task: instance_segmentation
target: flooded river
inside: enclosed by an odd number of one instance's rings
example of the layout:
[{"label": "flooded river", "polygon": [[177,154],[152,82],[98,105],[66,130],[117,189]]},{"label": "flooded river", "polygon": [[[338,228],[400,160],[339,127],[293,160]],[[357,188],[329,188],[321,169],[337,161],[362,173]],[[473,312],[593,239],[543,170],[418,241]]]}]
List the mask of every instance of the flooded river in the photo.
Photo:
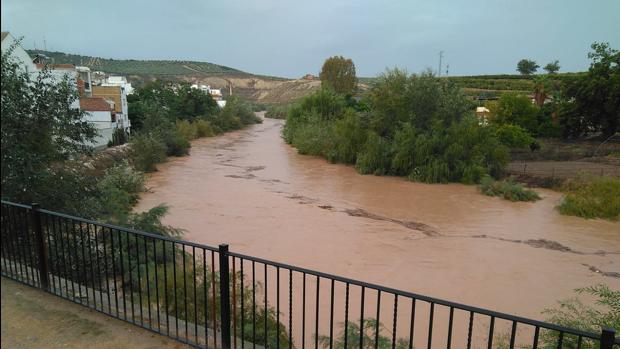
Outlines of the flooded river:
[{"label": "flooded river", "polygon": [[283,121],[266,119],[263,123],[240,131],[192,142],[191,156],[171,159],[150,176],[148,183],[151,191],[142,197],[137,210],[143,210],[165,202],[171,210],[163,222],[187,230],[184,239],[211,245],[226,242],[233,251],[379,284],[399,289],[542,320],[541,309],[555,305],[557,300],[573,296],[573,288],[602,283],[620,289],[620,223],[563,216],[554,210],[562,195],[548,190],[539,190],[543,200],[533,203],[516,203],[479,194],[476,187],[457,184],[435,185],[413,183],[400,178],[359,175],[351,166],[331,164],[320,158],[300,155],[280,138]]}]

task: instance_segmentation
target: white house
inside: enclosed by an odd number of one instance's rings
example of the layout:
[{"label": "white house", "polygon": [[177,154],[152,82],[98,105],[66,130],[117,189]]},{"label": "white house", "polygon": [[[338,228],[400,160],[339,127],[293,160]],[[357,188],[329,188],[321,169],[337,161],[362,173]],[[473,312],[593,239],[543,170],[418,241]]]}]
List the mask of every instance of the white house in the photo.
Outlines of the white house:
[{"label": "white house", "polygon": [[130,95],[134,92],[134,88],[133,88],[131,83],[128,82],[126,77],[122,76],[109,76],[103,80],[100,85],[103,86],[118,86],[122,87],[125,91],[126,95]]},{"label": "white house", "polygon": [[1,32],[1,51],[4,55],[12,46],[13,49],[10,55],[15,61],[19,63],[22,68],[27,72],[33,73],[37,71],[37,69],[31,58],[28,54],[14,37],[8,32]]}]

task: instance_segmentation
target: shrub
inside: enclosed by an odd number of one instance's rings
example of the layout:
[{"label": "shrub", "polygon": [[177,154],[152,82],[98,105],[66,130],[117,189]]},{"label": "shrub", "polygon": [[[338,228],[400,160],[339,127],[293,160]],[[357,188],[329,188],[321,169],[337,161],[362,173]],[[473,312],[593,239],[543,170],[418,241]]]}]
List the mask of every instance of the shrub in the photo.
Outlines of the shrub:
[{"label": "shrub", "polygon": [[510,148],[517,148],[521,149],[526,148],[535,143],[535,140],[526,130],[519,126],[508,124],[496,126],[495,132],[497,137],[501,143]]},{"label": "shrub", "polygon": [[151,134],[138,134],[133,136],[130,144],[131,148],[129,155],[130,160],[134,166],[139,171],[143,171],[148,172],[156,170],[155,164],[165,161],[167,150],[166,144],[159,138]]},{"label": "shrub", "polygon": [[185,120],[177,120],[176,123],[176,132],[182,137],[187,140],[192,140],[198,138],[196,124],[194,123],[190,123],[189,121]]},{"label": "shrub", "polygon": [[[614,290],[603,284],[599,284],[594,286],[576,289],[575,291],[577,295],[585,295],[596,298],[596,306],[588,306],[583,304],[579,298],[575,298],[559,301],[559,308],[546,309],[542,312],[547,316],[546,321],[565,327],[578,329],[586,332],[595,333],[600,333],[602,327],[607,327],[620,331],[620,290]],[[558,341],[558,332],[542,332],[542,341],[550,347],[557,345]],[[564,336],[563,347],[570,348],[576,348],[578,339],[573,336]],[[589,340],[584,340],[580,348],[589,349],[599,348],[599,344]]]},{"label": "shrub", "polygon": [[205,137],[209,137],[214,135],[215,133],[211,125],[208,121],[204,120],[198,120],[194,123],[196,130],[196,135],[198,138]]},{"label": "shrub", "polygon": [[189,140],[182,135],[176,130],[168,130],[160,133],[166,145],[167,150],[166,153],[169,156],[184,156],[189,154],[189,149],[191,146]]},{"label": "shrub", "polygon": [[286,119],[289,111],[290,107],[289,105],[285,105],[281,106],[270,106],[267,110],[265,114],[266,119],[267,118],[280,119]]},{"label": "shrub", "polygon": [[490,196],[500,196],[507,200],[514,201],[535,201],[540,199],[540,197],[535,191],[524,188],[522,184],[517,183],[511,178],[500,181],[494,181],[489,175],[482,178],[480,185],[480,189],[483,194]]},{"label": "shrub", "polygon": [[502,94],[498,101],[489,104],[489,106],[491,117],[490,119],[492,124],[501,125],[509,124],[519,126],[526,130],[532,134],[536,135],[538,130],[538,124],[537,119],[539,112],[539,108],[533,104],[528,96],[510,92]]},{"label": "shrub", "polygon": [[582,177],[567,183],[563,188],[567,193],[558,207],[561,214],[577,216],[590,219],[593,218],[602,218],[610,220],[617,220],[620,216],[620,179],[609,177]]},{"label": "shrub", "polygon": [[135,170],[125,162],[112,167],[106,170],[103,177],[98,183],[98,188],[100,192],[100,202],[102,206],[102,213],[104,216],[120,218],[126,215],[137,202],[139,198],[139,194],[145,190],[145,179],[143,174]]},{"label": "shrub", "polygon": [[390,169],[390,145],[388,141],[374,132],[370,132],[366,142],[360,153],[358,154],[355,166],[358,171],[363,174],[367,174],[384,175],[388,173]]},{"label": "shrub", "polygon": [[351,164],[355,164],[358,153],[362,148],[366,142],[367,136],[366,126],[359,114],[350,109],[345,112],[344,118],[335,121],[331,129],[331,139],[334,146],[327,150],[327,157],[330,161],[337,162],[341,162]]}]

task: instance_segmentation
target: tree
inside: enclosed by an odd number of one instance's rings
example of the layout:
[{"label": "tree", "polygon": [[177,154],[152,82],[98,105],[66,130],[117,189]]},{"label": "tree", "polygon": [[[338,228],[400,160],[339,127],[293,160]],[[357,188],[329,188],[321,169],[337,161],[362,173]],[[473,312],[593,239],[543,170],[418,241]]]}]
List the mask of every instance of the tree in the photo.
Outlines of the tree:
[{"label": "tree", "polygon": [[[92,149],[89,145],[96,135],[95,126],[83,120],[83,112],[71,106],[78,99],[78,92],[73,81],[66,77],[60,80],[53,78],[47,67],[37,75],[32,75],[22,69],[11,55],[13,47],[1,55],[1,168],[2,198],[28,203],[38,201],[43,204],[43,196],[61,202],[61,194],[74,195],[80,190],[71,183],[72,179],[78,180],[78,175],[69,170],[64,170],[57,164],[78,153],[87,153]],[[55,193],[54,188],[66,189],[61,193]]]},{"label": "tree", "polygon": [[539,67],[539,66],[535,61],[527,59],[523,59],[518,62],[517,66],[517,70],[520,74],[525,75],[530,75],[536,72]]},{"label": "tree", "polygon": [[547,64],[543,69],[549,74],[553,74],[557,73],[560,69],[559,60],[555,60]]},{"label": "tree", "polygon": [[565,128],[565,136],[577,137],[592,132],[601,132],[606,139],[620,129],[620,52],[609,47],[609,43],[594,43],[591,47],[593,51],[587,55],[592,61],[588,71],[585,75],[569,85],[564,92],[567,98],[563,107],[564,111],[561,120]]},{"label": "tree", "polygon": [[350,59],[345,58],[341,56],[334,56],[327,59],[323,65],[320,75],[320,79],[322,83],[331,87],[338,93],[343,94],[351,94],[356,90],[357,84],[356,70],[353,61]]},{"label": "tree", "polygon": [[537,121],[537,117],[539,110],[537,106],[533,104],[528,96],[521,95],[514,93],[504,93],[497,102],[489,104],[492,124],[499,125],[514,125],[519,126],[532,134],[536,134],[538,125]]}]

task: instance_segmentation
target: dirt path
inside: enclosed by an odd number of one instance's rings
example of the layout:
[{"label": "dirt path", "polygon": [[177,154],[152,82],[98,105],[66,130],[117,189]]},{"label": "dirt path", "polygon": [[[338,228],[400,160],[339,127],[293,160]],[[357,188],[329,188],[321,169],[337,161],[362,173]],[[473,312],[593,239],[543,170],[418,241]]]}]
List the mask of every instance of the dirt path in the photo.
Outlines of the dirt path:
[{"label": "dirt path", "polygon": [[1,312],[2,316],[1,335],[1,348],[87,348],[91,349],[114,348],[145,349],[150,348],[190,348],[190,347],[165,337],[98,313],[82,306],[4,278],[1,278]]},{"label": "dirt path", "polygon": [[597,175],[603,175],[620,177],[620,167],[606,164],[584,161],[516,161],[508,164],[506,170],[509,174],[520,175],[526,175],[535,177],[554,178],[573,178],[583,173]]}]

